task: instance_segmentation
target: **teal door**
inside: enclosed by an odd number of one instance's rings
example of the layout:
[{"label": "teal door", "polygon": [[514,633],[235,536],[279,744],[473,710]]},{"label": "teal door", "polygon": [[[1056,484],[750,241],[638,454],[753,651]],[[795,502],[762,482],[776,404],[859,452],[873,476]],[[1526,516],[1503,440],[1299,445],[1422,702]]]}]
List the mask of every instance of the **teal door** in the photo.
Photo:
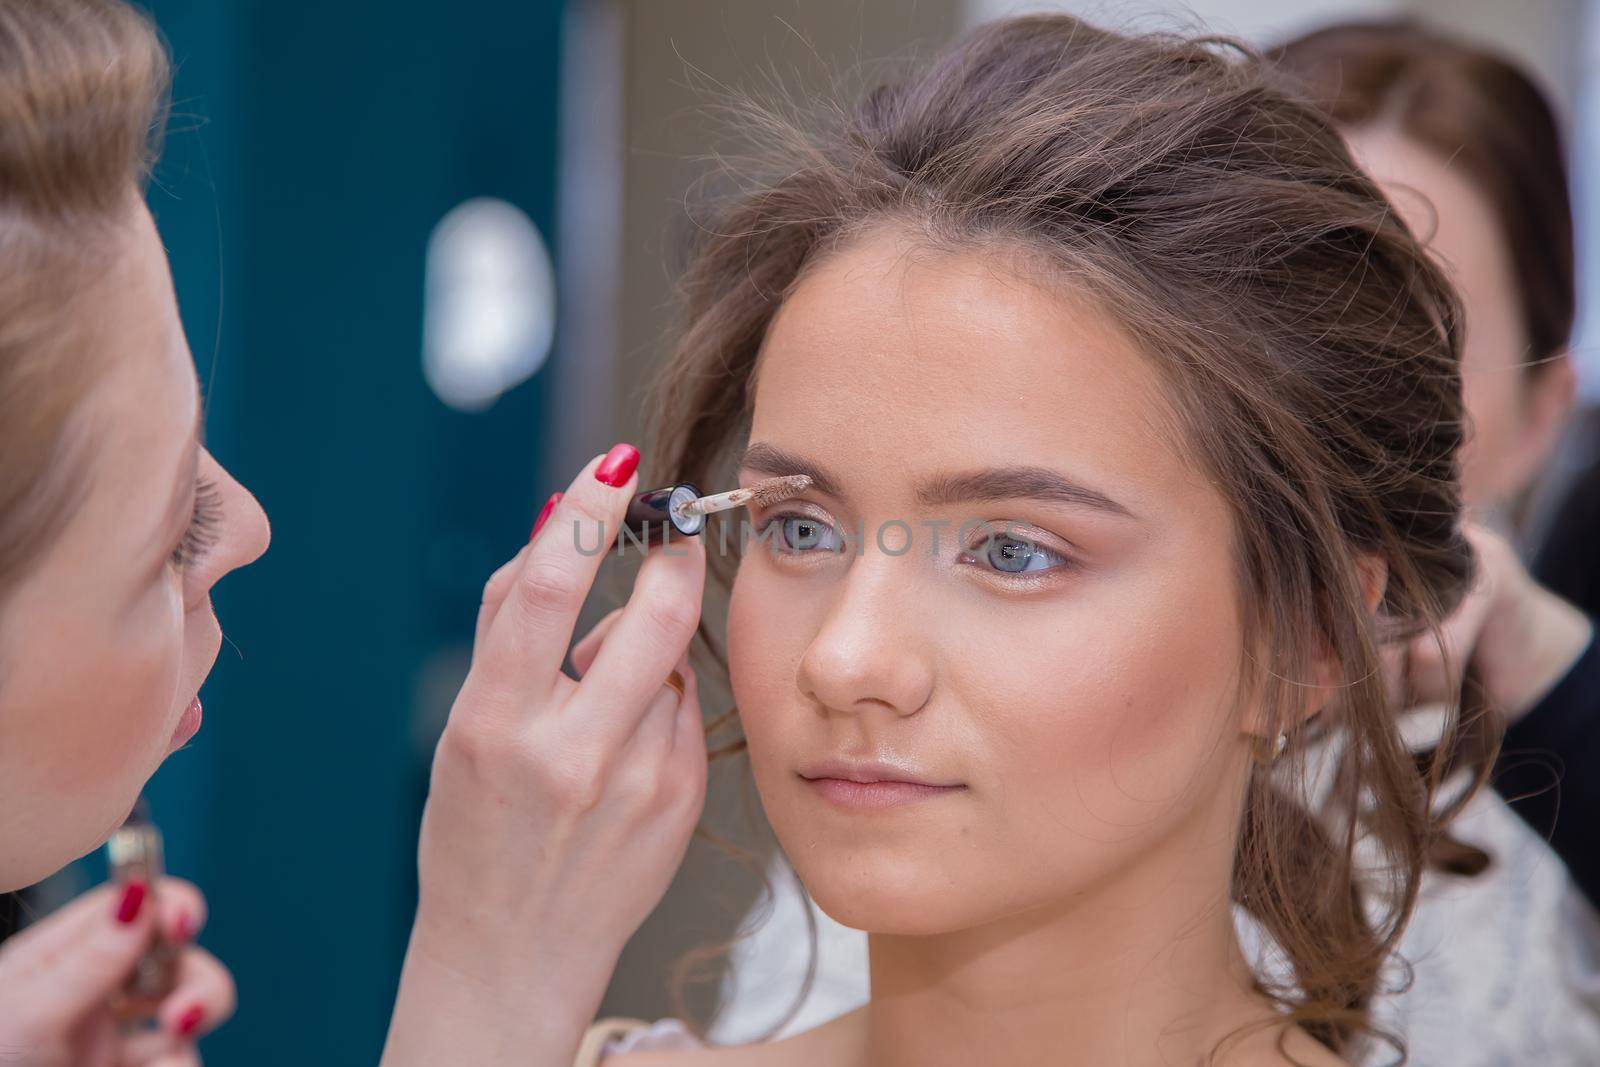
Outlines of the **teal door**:
[{"label": "teal door", "polygon": [[431,230],[452,207],[473,197],[496,197],[523,210],[544,234],[553,234],[561,0],[480,0],[456,6],[385,0],[309,4],[271,0],[156,0],[151,6],[179,61],[172,132],[150,201],[169,249],[187,328],[208,397],[211,448],[260,499],[273,522],[273,545],[261,562],[220,585],[214,600],[228,640],[204,693],[205,725],[198,740],[160,772],[148,795],[168,838],[169,867],[206,889],[213,913],[201,941],[234,968],[242,1001],[236,1018],[202,1045],[207,1061],[231,1066],[376,1063],[415,901],[414,845],[434,729],[460,674],[483,578],[528,536],[546,404],[539,374],[482,412],[460,412],[439,401],[422,374],[424,263]]}]

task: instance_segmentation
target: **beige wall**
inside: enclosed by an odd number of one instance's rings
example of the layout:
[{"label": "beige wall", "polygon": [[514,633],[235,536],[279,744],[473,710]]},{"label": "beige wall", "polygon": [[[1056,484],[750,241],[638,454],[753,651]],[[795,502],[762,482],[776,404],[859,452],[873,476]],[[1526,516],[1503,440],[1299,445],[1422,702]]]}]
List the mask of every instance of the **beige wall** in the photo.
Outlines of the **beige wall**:
[{"label": "beige wall", "polygon": [[961,0],[963,22],[971,23],[1026,10],[1067,10],[1092,19],[1116,21],[1134,19],[1199,19],[1217,30],[1262,42],[1342,19],[1410,14],[1463,34],[1493,42],[1525,63],[1563,107],[1570,107],[1579,76],[1586,0],[1535,0],[1529,4],[1510,0],[1181,0]]}]

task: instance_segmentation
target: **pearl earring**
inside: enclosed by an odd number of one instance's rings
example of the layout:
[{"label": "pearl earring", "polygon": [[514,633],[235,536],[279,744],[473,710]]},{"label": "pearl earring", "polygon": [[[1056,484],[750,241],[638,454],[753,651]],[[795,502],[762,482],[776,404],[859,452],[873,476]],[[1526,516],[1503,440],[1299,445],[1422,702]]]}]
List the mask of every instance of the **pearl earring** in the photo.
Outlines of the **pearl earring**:
[{"label": "pearl earring", "polygon": [[1269,765],[1276,761],[1283,753],[1287,746],[1288,740],[1286,732],[1280,730],[1272,740],[1270,755],[1267,751],[1268,744],[1265,738],[1256,738],[1253,743],[1255,760],[1262,765]]}]

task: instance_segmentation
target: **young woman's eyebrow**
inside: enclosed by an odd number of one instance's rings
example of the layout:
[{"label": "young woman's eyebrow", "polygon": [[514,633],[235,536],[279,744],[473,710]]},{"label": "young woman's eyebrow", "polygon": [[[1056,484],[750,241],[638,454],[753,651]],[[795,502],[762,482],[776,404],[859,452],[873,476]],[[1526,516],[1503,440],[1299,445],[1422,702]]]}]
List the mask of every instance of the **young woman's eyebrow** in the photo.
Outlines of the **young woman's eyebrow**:
[{"label": "young woman's eyebrow", "polygon": [[918,503],[927,508],[966,502],[1029,499],[1102,511],[1123,518],[1138,518],[1130,509],[1102,492],[1077,482],[1052,469],[1032,466],[983,468],[957,472],[941,472],[918,484],[915,491]]},{"label": "young woman's eyebrow", "polygon": [[813,489],[822,494],[837,497],[844,495],[840,492],[841,481],[820,466],[796,454],[767,443],[754,443],[748,447],[740,463],[739,470],[764,477],[803,475],[810,477]]},{"label": "young woman's eyebrow", "polygon": [[[1052,469],[1034,466],[985,468],[936,474],[916,484],[915,493],[919,506],[934,507],[966,502],[1029,499],[1097,510],[1124,518],[1138,518],[1131,509],[1098,490],[1085,486]],[[810,460],[765,442],[751,444],[741,461],[740,470],[764,477],[804,474],[810,477],[817,492],[840,497],[841,479]]]}]

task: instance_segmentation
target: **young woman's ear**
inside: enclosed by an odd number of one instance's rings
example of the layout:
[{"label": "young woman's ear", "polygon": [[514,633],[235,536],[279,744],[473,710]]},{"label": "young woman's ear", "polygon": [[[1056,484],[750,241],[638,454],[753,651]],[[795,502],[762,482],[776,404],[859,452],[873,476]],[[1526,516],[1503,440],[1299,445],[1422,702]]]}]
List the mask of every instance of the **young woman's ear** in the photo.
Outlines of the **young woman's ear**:
[{"label": "young woman's ear", "polygon": [[[1386,591],[1388,573],[1387,562],[1377,553],[1361,553],[1355,560],[1365,614],[1370,618],[1375,615]],[[1321,694],[1308,694],[1315,703],[1306,713],[1308,717],[1322,708],[1343,673],[1335,655],[1325,639],[1319,639],[1314,676],[1315,684],[1312,688]]]},{"label": "young woman's ear", "polygon": [[1375,553],[1363,553],[1357,557],[1357,568],[1366,612],[1369,617],[1375,615],[1386,591],[1388,573],[1387,562],[1383,557]]},{"label": "young woman's ear", "polygon": [[[1319,634],[1316,639],[1317,651],[1313,659],[1311,677],[1303,687],[1303,699],[1298,710],[1302,721],[1316,715],[1332,700],[1340,686],[1343,674],[1334,651],[1324,636]],[[1377,553],[1364,553],[1356,557],[1357,575],[1365,612],[1370,617],[1376,613],[1386,590],[1388,573],[1387,562]],[[1262,718],[1261,709],[1253,704],[1245,710],[1241,723],[1241,732],[1254,739],[1258,748],[1273,750],[1277,736]]]}]

